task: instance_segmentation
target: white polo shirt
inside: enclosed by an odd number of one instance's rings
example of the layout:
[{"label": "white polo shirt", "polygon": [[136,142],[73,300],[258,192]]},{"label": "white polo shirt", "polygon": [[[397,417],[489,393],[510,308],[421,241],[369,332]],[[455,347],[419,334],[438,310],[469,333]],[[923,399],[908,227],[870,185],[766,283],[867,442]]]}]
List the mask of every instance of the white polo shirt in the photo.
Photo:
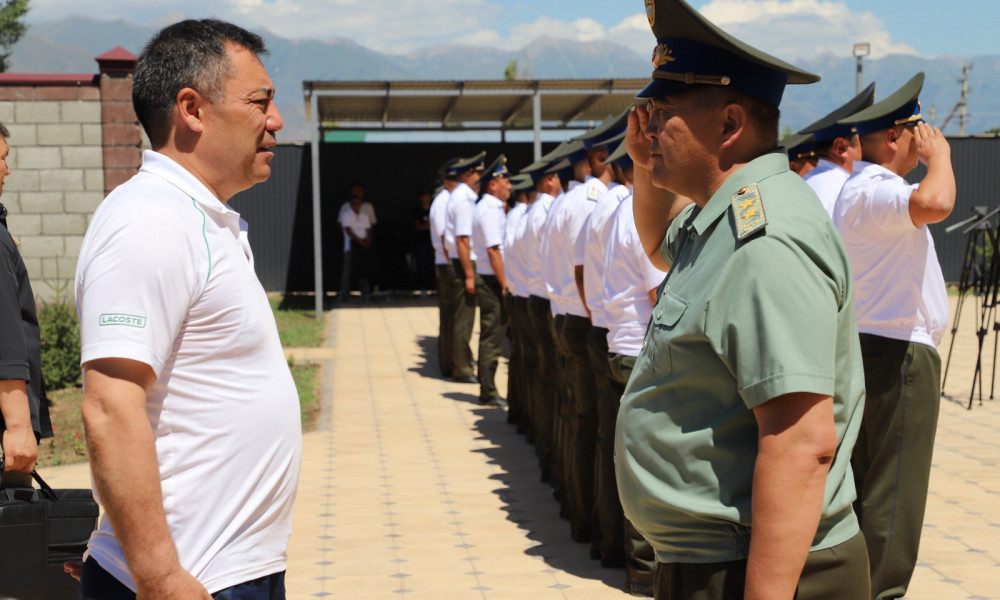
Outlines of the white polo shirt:
[{"label": "white polo shirt", "polygon": [[550,209],[555,200],[553,196],[540,192],[523,219],[525,228],[522,237],[524,262],[525,290],[529,296],[535,296],[548,300],[548,293],[541,272],[543,260],[541,246],[544,227]]},{"label": "white polo shirt", "polygon": [[[446,251],[450,259],[458,259],[456,240],[456,236],[467,236],[471,237],[473,214],[477,198],[476,193],[466,183],[459,183],[451,193],[446,212],[445,245]],[[470,244],[470,260],[475,261],[476,257],[475,253]]]},{"label": "white polo shirt", "polygon": [[829,215],[833,217],[834,206],[844,184],[851,175],[848,171],[828,160],[820,158],[816,167],[804,176],[804,180],[814,191]]},{"label": "white polo shirt", "polygon": [[523,225],[524,217],[530,207],[526,202],[518,202],[507,214],[504,245],[504,267],[509,292],[513,295],[524,298],[528,295],[524,290],[524,278],[522,264],[523,260],[520,254],[522,248],[521,239],[524,229]]},{"label": "white polo shirt", "polygon": [[[146,150],[139,173],[113,191],[96,210],[81,249],[76,277],[76,297],[82,337],[82,363],[102,358],[125,358],[148,364],[158,378],[147,398],[146,411],[154,436],[167,523],[183,567],[211,592],[284,570],[301,458],[300,410],[296,390],[283,353],[267,297],[254,271],[245,222],[180,165],[163,155]],[[88,554],[132,591],[136,588],[106,514],[89,541]]]},{"label": "white polo shirt", "polygon": [[653,266],[644,251],[634,224],[633,199],[630,195],[623,200],[610,220],[611,226],[606,245],[604,270],[607,289],[607,299],[604,307],[609,325],[607,337],[609,352],[634,357],[639,355],[652,310],[648,292],[661,284],[666,274]]},{"label": "white polo shirt", "polygon": [[551,208],[545,228],[545,235],[542,240],[542,251],[544,258],[542,265],[542,277],[546,284],[553,315],[568,314],[584,317],[588,316],[580,296],[576,283],[573,256],[577,238],[583,229],[583,224],[594,209],[600,196],[607,191],[607,186],[597,178],[589,177],[587,181],[573,188],[559,199]]},{"label": "white polo shirt", "polygon": [[[365,238],[372,226],[368,215],[363,209],[356,213],[352,210],[349,210],[345,213],[341,215],[341,224],[343,228],[348,229],[356,236],[360,238]],[[345,233],[345,253],[351,250],[350,244],[351,240]]]},{"label": "white polo shirt", "polygon": [[489,259],[488,249],[492,247],[498,247],[501,253],[501,257],[504,258],[504,241],[506,225],[506,213],[504,209],[504,202],[489,194],[485,194],[476,204],[473,213],[473,223],[471,239],[471,246],[476,256],[482,257],[476,263],[476,272],[482,275],[496,275]]},{"label": "white polo shirt", "polygon": [[608,323],[604,308],[607,290],[604,280],[604,255],[610,228],[609,223],[621,201],[632,193],[629,188],[621,184],[613,183],[599,199],[593,211],[585,222],[582,233],[578,236],[574,251],[574,265],[583,265],[584,275],[584,287],[587,306],[590,310],[592,326],[608,328]]},{"label": "white polo shirt", "polygon": [[836,203],[834,222],[843,240],[851,264],[855,287],[855,310],[859,332],[937,347],[948,322],[948,303],[946,287],[931,234],[927,226],[915,226],[909,214],[909,198],[917,186],[879,165],[862,161],[856,173],[846,182]]},{"label": "white polo shirt", "polygon": [[447,206],[450,195],[447,189],[442,189],[435,197],[432,202],[429,211],[429,220],[431,241],[435,252],[435,265],[447,264],[448,260],[442,237],[446,226]]}]

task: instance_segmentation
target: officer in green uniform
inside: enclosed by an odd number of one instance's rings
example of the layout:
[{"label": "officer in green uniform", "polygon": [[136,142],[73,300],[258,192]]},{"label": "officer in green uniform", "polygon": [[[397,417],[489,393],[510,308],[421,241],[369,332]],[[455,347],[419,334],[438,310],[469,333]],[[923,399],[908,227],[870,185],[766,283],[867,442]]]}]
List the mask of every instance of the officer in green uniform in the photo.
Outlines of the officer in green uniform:
[{"label": "officer in green uniform", "polygon": [[654,548],[658,564],[654,583],[656,598],[862,599],[868,595],[867,554],[852,506],[855,496],[850,458],[863,412],[864,376],[855,323],[850,263],[838,235],[809,186],[788,169],[787,156],[777,148],[778,106],[786,83],[812,83],[819,78],[748,46],[724,33],[681,0],[646,0],[647,14],[657,40],[652,81],[639,96],[650,100],[631,117],[626,140],[635,164],[634,219],[643,248],[655,266],[669,272],[660,289],[646,336],[623,398],[616,431],[617,480],[625,514]]}]

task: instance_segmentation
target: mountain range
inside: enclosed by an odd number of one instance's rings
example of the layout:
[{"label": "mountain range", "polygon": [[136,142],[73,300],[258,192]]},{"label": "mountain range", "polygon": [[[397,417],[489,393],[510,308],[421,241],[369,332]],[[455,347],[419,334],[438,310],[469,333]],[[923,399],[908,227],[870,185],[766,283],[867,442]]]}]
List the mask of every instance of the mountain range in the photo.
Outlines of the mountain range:
[{"label": "mountain range", "polygon": [[[303,80],[502,80],[507,65],[517,60],[519,78],[533,79],[645,78],[652,72],[649,59],[610,41],[586,42],[542,37],[515,52],[486,47],[454,45],[425,47],[406,54],[390,54],[367,48],[349,39],[295,40],[261,31],[271,53],[263,59],[277,87],[276,103],[285,120],[281,141],[304,141],[310,137],[301,93]],[[877,81],[876,99],[890,94],[919,70],[928,76],[921,96],[924,118],[939,125],[960,100],[962,65],[975,65],[969,70],[966,133],[975,134],[1000,127],[1000,54],[973,57],[893,55],[881,59],[863,61],[864,82]],[[34,25],[12,49],[10,72],[30,73],[96,73],[95,57],[119,45],[137,55],[144,44],[164,23],[135,24],[124,20],[101,21],[75,15]],[[801,129],[854,96],[856,84],[855,58],[827,55],[811,58],[782,57],[823,77],[819,84],[787,87],[781,107],[783,131]],[[949,136],[958,134],[959,118],[957,112],[944,130]]]}]

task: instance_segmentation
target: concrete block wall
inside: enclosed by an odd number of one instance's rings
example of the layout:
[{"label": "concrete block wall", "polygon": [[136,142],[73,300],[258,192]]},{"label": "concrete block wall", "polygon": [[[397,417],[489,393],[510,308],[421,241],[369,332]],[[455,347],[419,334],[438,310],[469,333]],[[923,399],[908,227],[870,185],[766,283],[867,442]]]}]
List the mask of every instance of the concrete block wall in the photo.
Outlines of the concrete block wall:
[{"label": "concrete block wall", "polygon": [[22,80],[19,85],[0,85],[0,119],[10,131],[8,165],[12,173],[6,178],[1,201],[9,210],[8,227],[17,240],[38,299],[51,299],[61,292],[69,301],[73,300],[72,282],[81,243],[91,215],[104,196],[104,185],[100,90],[95,75],[81,75],[74,80],[58,79],[37,82]]},{"label": "concrete block wall", "polygon": [[141,162],[141,149],[148,146],[131,105],[131,79],[136,57],[119,47],[96,58],[99,68],[98,74],[66,75],[0,74],[0,121],[10,130],[8,163],[11,173],[6,179],[0,201],[9,209],[8,228],[17,240],[38,300],[51,300],[60,295],[70,302],[74,300],[73,280],[82,240],[93,213],[106,194],[137,172]]}]

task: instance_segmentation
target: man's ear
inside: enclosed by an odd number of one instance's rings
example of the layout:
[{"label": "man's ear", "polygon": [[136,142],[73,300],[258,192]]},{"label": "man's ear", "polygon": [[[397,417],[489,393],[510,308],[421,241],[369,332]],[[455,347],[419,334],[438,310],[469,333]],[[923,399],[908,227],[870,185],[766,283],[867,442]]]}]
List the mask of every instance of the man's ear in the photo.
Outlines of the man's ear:
[{"label": "man's ear", "polygon": [[841,137],[837,137],[834,141],[833,146],[833,150],[835,155],[840,156],[844,156],[848,151],[850,147],[849,141],[845,138]]},{"label": "man's ear", "polygon": [[895,153],[898,149],[897,143],[896,143],[899,136],[894,126],[889,128],[884,131],[884,138],[885,145],[889,148]]},{"label": "man's ear", "polygon": [[720,148],[729,148],[739,140],[742,136],[746,135],[746,131],[749,126],[747,111],[741,104],[731,102],[723,107],[720,114],[721,128]]},{"label": "man's ear", "polygon": [[204,114],[203,108],[206,103],[206,99],[197,91],[189,87],[184,87],[178,93],[176,99],[176,107],[179,113],[180,121],[191,131],[197,133],[203,132],[204,128],[204,124],[203,120]]}]

